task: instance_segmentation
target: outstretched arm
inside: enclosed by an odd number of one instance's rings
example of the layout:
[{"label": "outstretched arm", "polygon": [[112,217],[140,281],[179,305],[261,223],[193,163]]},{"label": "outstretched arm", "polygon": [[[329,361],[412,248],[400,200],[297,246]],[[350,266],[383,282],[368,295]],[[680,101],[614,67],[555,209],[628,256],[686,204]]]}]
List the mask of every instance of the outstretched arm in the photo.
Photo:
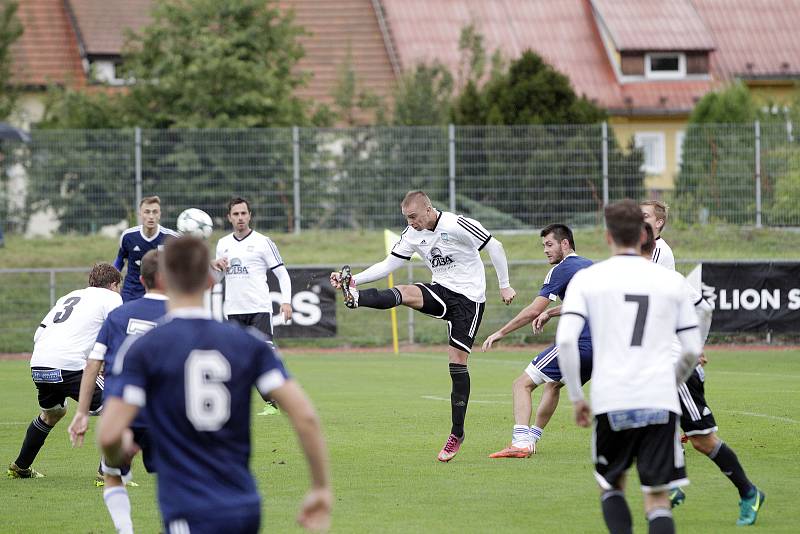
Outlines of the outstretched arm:
[{"label": "outstretched arm", "polygon": [[90,406],[97,380],[103,360],[91,358],[87,360],[86,366],[83,371],[80,387],[78,403],[78,407],[68,430],[71,442],[74,447],[80,447],[83,443],[84,438],[88,428],[88,419]]},{"label": "outstretched arm", "polygon": [[514,290],[510,285],[507,261],[506,255],[502,243],[493,237],[492,237],[484,247],[487,251],[497,274],[502,301],[507,305],[512,302],[516,294]]},{"label": "outstretched arm", "polygon": [[[360,284],[364,284],[384,278],[404,264],[406,260],[393,254],[389,254],[383,261],[375,264],[358,274],[353,276],[353,283]],[[336,272],[332,272],[330,277],[331,284],[338,290],[341,286],[340,274]]]},{"label": "outstretched arm", "polygon": [[310,468],[312,485],[303,502],[297,521],[304,527],[313,530],[326,530],[330,524],[330,516],[333,498],[330,482],[328,455],[323,437],[319,419],[311,402],[296,382],[289,380],[270,392],[269,397],[277,401],[288,417],[297,434]]},{"label": "outstretched arm", "polygon": [[516,316],[500,329],[489,336],[483,344],[482,349],[484,351],[491,349],[494,342],[498,341],[508,334],[530,323],[543,312],[550,302],[547,297],[537,296],[532,303],[519,312]]}]

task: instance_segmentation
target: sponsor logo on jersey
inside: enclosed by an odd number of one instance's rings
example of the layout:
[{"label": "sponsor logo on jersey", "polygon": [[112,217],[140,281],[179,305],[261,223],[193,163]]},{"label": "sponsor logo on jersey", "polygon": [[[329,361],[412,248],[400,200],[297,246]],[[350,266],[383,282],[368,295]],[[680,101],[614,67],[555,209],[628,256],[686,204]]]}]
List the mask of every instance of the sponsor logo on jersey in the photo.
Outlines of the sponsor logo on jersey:
[{"label": "sponsor logo on jersey", "polygon": [[444,267],[455,262],[450,256],[444,256],[441,251],[438,247],[431,248],[429,259],[432,268]]},{"label": "sponsor logo on jersey", "polygon": [[249,273],[247,267],[242,264],[242,260],[238,258],[233,258],[230,260],[230,264],[227,270],[227,275],[234,275],[238,274],[242,275],[248,275]]}]

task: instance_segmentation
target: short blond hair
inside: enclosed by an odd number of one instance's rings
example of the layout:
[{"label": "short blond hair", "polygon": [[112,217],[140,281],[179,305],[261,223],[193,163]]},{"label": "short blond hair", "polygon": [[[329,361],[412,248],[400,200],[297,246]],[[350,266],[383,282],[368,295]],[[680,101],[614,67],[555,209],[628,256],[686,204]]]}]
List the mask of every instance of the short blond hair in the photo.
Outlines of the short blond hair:
[{"label": "short blond hair", "polygon": [[432,205],[431,201],[427,194],[420,190],[413,191],[409,191],[405,196],[401,204],[402,208],[416,202],[421,201],[425,207],[431,207]]},{"label": "short blond hair", "polygon": [[160,197],[156,195],[154,195],[152,196],[143,197],[140,202],[139,205],[140,209],[143,205],[148,204],[159,204],[160,207]]},{"label": "short blond hair", "polygon": [[641,202],[640,201],[640,206],[652,206],[654,210],[654,215],[656,219],[660,219],[664,221],[664,224],[661,230],[666,226],[668,219],[669,206],[665,203],[661,201],[657,200],[646,200]]}]

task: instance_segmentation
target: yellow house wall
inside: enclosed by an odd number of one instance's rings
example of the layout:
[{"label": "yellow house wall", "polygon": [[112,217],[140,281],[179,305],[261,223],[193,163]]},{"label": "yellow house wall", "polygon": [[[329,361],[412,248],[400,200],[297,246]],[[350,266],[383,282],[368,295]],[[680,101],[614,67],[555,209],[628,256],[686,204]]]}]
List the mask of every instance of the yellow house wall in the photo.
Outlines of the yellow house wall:
[{"label": "yellow house wall", "polygon": [[665,142],[665,168],[662,173],[647,175],[645,179],[645,188],[648,194],[657,196],[662,192],[674,189],[675,179],[678,173],[677,154],[677,134],[686,130],[688,115],[661,117],[638,117],[616,116],[610,117],[609,122],[620,146],[626,149],[630,146],[635,133],[652,132],[664,133]]}]

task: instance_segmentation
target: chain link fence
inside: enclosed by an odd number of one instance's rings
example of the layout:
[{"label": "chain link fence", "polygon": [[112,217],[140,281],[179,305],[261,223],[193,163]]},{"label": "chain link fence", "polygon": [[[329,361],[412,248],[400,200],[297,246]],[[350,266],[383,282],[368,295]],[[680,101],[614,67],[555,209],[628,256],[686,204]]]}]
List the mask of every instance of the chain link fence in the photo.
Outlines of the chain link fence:
[{"label": "chain link fence", "polygon": [[[644,195],[643,155],[639,150],[619,146],[609,125],[590,125],[462,127],[381,127],[330,129],[306,128],[229,130],[133,130],[33,131],[31,144],[1,146],[5,171],[0,196],[0,214],[8,231],[95,232],[107,226],[123,227],[136,222],[138,201],[143,196],[157,194],[162,198],[163,221],[171,221],[186,207],[198,207],[210,213],[217,224],[224,224],[226,201],[235,194],[249,198],[257,227],[273,232],[300,232],[304,229],[377,229],[404,225],[397,204],[406,190],[424,189],[440,207],[469,215],[496,229],[536,228],[556,219],[574,225],[600,224],[603,205],[623,197],[640,198]],[[665,193],[673,208],[672,216],[689,223],[721,222],[750,225],[800,225],[800,209],[794,200],[800,193],[800,150],[789,123],[689,125],[684,136],[681,165],[673,190]]]}]

